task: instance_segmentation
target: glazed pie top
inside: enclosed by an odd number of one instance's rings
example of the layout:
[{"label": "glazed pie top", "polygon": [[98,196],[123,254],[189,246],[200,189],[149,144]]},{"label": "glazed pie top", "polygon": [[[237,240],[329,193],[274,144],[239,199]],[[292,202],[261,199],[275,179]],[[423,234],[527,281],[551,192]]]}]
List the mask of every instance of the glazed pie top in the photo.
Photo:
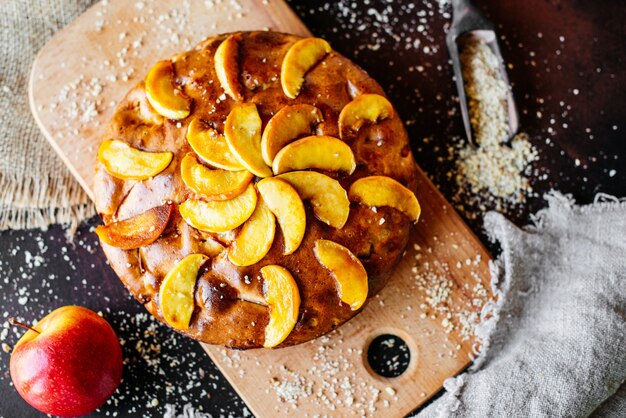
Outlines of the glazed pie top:
[{"label": "glazed pie top", "polygon": [[416,170],[404,127],[379,85],[354,63],[332,50],[325,40],[269,32],[243,32],[208,38],[194,49],[155,64],[143,82],[130,91],[115,112],[98,151],[95,188],[96,206],[105,224],[96,230],[111,265],[130,291],[154,316],[183,334],[208,343],[240,348],[271,347],[299,344],[325,334],[355,315],[369,298],[380,290],[404,251],[411,224],[419,217],[420,207],[412,191],[416,183]]}]

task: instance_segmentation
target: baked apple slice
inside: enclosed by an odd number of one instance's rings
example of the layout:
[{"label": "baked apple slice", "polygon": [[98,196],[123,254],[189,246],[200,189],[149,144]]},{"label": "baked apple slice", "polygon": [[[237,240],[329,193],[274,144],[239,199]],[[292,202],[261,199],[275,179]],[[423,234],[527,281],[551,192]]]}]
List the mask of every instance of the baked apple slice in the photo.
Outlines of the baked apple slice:
[{"label": "baked apple slice", "polygon": [[159,301],[160,309],[164,319],[169,325],[178,330],[185,330],[189,328],[189,324],[195,307],[195,300],[194,296],[197,278],[200,269],[202,265],[208,258],[202,254],[192,254],[187,256],[177,263],[168,273],[161,284],[159,292]]},{"label": "baked apple slice", "polygon": [[173,63],[168,60],[164,60],[156,63],[148,73],[145,80],[146,93],[148,100],[154,109],[161,115],[167,118],[175,120],[184,119],[189,115],[191,107],[192,99],[186,95],[180,87],[175,83]]},{"label": "baked apple slice", "polygon": [[252,265],[260,261],[269,251],[273,243],[275,234],[275,218],[273,214],[262,198],[258,198],[257,205],[252,215],[243,225],[236,238],[231,244],[228,251],[228,256],[230,261],[237,266],[247,266]]},{"label": "baked apple slice", "polygon": [[328,136],[310,136],[295,141],[289,144],[280,150],[274,159],[272,168],[275,175],[281,174],[289,171],[293,171],[309,169],[317,169],[331,171],[343,171],[350,174],[355,171],[356,165],[355,158],[350,146],[339,139]]},{"label": "baked apple slice", "polygon": [[295,104],[297,105],[287,106],[282,108],[271,118],[264,130],[261,141],[261,148],[263,159],[268,166],[271,166],[275,156],[284,146],[298,138],[307,135],[312,135],[314,132],[314,126],[322,122],[323,118],[322,112],[316,107],[308,104]]},{"label": "baked apple slice", "polygon": [[306,227],[306,215],[303,203],[300,197],[295,189],[285,181],[274,177],[261,180],[257,184],[257,188],[261,196],[271,211],[276,217],[284,237],[284,247],[283,254],[287,255],[291,254],[298,249],[303,239]]},{"label": "baked apple slice", "polygon": [[241,85],[239,81],[239,45],[239,41],[240,35],[231,35],[222,42],[218,47],[214,56],[214,65],[217,77],[224,91],[232,98],[237,101],[243,101]]},{"label": "baked apple slice", "polygon": [[200,163],[193,154],[189,153],[181,160],[181,176],[184,183],[195,192],[211,200],[226,200],[234,198],[243,192],[251,181],[254,175],[246,170],[238,171],[231,171],[219,169],[212,170]]},{"label": "baked apple slice", "polygon": [[143,180],[155,176],[168,167],[173,157],[173,153],[169,152],[147,152],[132,147],[124,141],[118,140],[105,140],[100,145],[98,151],[98,159],[112,176],[124,180]]},{"label": "baked apple slice", "polygon": [[169,221],[172,211],[173,204],[165,204],[150,209],[134,217],[104,225],[98,226],[95,231],[99,238],[107,244],[121,249],[128,250],[135,249],[153,243],[161,234],[167,225]]},{"label": "baked apple slice", "polygon": [[391,104],[385,97],[375,94],[362,94],[354,99],[343,108],[339,116],[338,122],[340,137],[345,138],[356,134],[364,124],[373,124],[390,117],[393,113],[393,108]]},{"label": "baked apple slice", "polygon": [[367,298],[368,292],[368,278],[367,273],[359,259],[353,255],[351,251],[345,247],[332,241],[320,239],[315,242],[314,249],[314,253],[318,261],[331,272],[336,281],[338,293],[341,301],[349,305],[352,310],[357,310],[363,305]]},{"label": "baked apple slice", "polygon": [[277,177],[286,181],[297,191],[302,200],[309,200],[311,204],[313,211],[317,218],[323,222],[335,228],[341,229],[345,224],[349,216],[350,204],[347,194],[339,182],[323,174],[313,171],[293,171],[281,175]]},{"label": "baked apple slice", "polygon": [[188,127],[186,138],[191,147],[198,156],[205,162],[216,168],[233,171],[239,171],[244,170],[244,167],[239,161],[231,152],[224,136],[219,134],[216,130],[208,126],[201,120],[197,118],[191,121]]},{"label": "baked apple slice", "polygon": [[255,104],[250,103],[236,105],[229,114],[226,120],[224,129],[226,141],[230,150],[238,159],[241,164],[249,171],[259,177],[267,177],[272,175],[272,171],[265,163],[262,157],[260,144],[261,138],[262,122],[260,118]]},{"label": "baked apple slice", "polygon": [[303,84],[306,73],[328,54],[332,51],[328,42],[322,39],[310,37],[300,40],[293,44],[287,52],[283,60],[281,68],[281,84],[285,95],[292,99],[296,98],[299,94]]},{"label": "baked apple slice", "polygon": [[230,231],[242,225],[253,213],[257,203],[257,195],[253,184],[249,184],[244,192],[238,196],[232,199],[223,201],[214,201],[206,202],[201,200],[189,199],[180,204],[179,209],[180,214],[188,224],[197,229],[203,231],[216,233]]},{"label": "baked apple slice", "polygon": [[356,202],[369,206],[387,206],[395,208],[409,217],[412,221],[417,222],[421,213],[421,209],[418,201],[414,193],[394,179],[384,176],[370,176],[359,179],[352,184],[349,189],[348,194],[350,200]]},{"label": "baked apple slice", "polygon": [[263,292],[265,300],[269,307],[270,318],[265,330],[265,336],[264,347],[269,348],[275,347],[285,340],[291,332],[296,324],[299,315],[300,301],[300,294],[296,283],[289,271],[283,267],[276,265],[267,265],[259,270],[263,279]]}]

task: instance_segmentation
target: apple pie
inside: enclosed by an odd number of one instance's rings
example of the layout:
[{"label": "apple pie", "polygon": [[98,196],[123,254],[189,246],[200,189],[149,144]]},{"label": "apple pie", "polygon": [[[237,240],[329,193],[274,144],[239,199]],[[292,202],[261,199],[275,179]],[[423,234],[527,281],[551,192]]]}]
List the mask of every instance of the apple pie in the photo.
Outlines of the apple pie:
[{"label": "apple pie", "polygon": [[416,185],[416,169],[403,124],[379,85],[362,69],[332,49],[325,40],[264,31],[235,33],[209,38],[191,50],[154,64],[143,81],[130,91],[117,108],[98,149],[95,186],[96,207],[105,224],[96,229],[109,263],[132,294],[150,313],[180,333],[203,342],[242,349],[287,346],[305,342],[329,332],[359,313],[367,300],[381,290],[403,253],[412,224],[419,219],[420,207],[413,191]]}]

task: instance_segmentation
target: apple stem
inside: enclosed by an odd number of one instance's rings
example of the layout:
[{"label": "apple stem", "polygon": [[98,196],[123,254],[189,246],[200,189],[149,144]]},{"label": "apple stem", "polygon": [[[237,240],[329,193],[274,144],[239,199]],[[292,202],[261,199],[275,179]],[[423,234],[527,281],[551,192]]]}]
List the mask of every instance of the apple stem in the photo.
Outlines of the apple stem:
[{"label": "apple stem", "polygon": [[16,325],[24,328],[28,330],[36,332],[38,334],[40,334],[40,332],[34,328],[30,326],[16,320],[15,318],[11,317],[8,321],[10,325]]}]

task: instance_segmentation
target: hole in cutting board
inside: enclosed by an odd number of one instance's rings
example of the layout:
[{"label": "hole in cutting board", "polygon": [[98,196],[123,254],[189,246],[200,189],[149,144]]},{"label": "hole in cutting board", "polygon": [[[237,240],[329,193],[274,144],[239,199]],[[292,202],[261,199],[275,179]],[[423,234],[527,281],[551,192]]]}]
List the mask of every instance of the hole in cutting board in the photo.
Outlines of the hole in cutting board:
[{"label": "hole in cutting board", "polygon": [[378,336],[372,340],[367,349],[367,360],[372,370],[381,377],[392,378],[401,376],[407,369],[410,363],[411,357],[411,352],[406,342],[401,338],[392,334],[384,334]]}]

